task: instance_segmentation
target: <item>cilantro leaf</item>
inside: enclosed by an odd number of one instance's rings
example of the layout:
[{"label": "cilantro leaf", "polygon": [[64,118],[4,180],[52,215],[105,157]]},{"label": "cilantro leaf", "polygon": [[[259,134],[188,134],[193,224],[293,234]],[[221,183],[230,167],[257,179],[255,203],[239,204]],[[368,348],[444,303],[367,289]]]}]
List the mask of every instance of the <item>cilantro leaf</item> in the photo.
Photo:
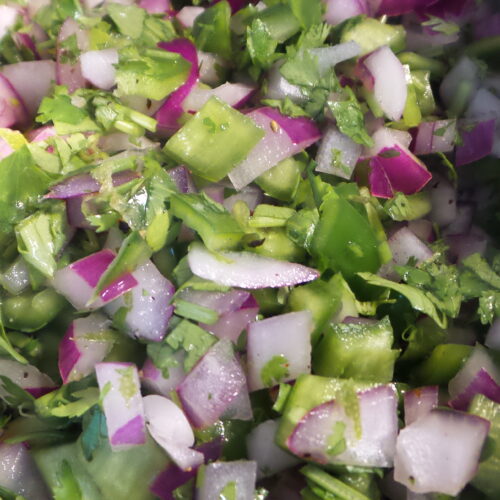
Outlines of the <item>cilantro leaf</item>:
[{"label": "cilantro leaf", "polygon": [[266,387],[271,387],[278,384],[284,380],[289,374],[288,366],[288,362],[287,358],[283,355],[276,355],[269,360],[263,367],[261,370],[261,377],[262,381]]},{"label": "cilantro leaf", "polygon": [[80,438],[80,442],[84,456],[89,462],[93,457],[94,451],[98,449],[102,443],[106,440],[108,436],[105,416],[98,406],[94,406],[89,412],[84,415],[83,422],[83,431]]},{"label": "cilantro leaf", "polygon": [[146,15],[146,11],[143,9],[135,5],[125,5],[117,3],[111,3],[107,5],[107,10],[109,15],[120,31],[123,35],[128,36],[133,39],[137,39],[141,36],[143,29],[143,25]]},{"label": "cilantro leaf", "polygon": [[336,120],[338,128],[341,132],[349,137],[355,142],[362,145],[370,147],[373,145],[373,140],[368,134],[365,126],[364,115],[360,104],[353,91],[350,87],[344,87],[342,92],[346,98],[345,100],[328,101],[328,107],[332,112]]},{"label": "cilantro leaf", "polygon": [[252,22],[251,26],[247,27],[247,45],[248,51],[253,63],[257,66],[263,69],[268,69],[274,61],[274,54],[278,44],[278,42],[273,39],[265,23],[261,20],[257,18]]},{"label": "cilantro leaf", "polygon": [[313,27],[311,26],[321,24],[324,7],[322,0],[290,0],[290,6],[293,13],[299,21],[303,28],[307,29]]}]

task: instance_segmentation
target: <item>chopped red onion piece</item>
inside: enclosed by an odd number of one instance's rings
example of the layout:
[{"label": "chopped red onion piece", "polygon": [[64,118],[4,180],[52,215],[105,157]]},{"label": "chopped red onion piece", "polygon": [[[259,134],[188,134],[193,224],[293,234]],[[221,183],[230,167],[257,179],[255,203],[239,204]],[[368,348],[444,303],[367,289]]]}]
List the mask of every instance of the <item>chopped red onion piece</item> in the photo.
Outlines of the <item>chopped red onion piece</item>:
[{"label": "chopped red onion piece", "polygon": [[283,450],[275,444],[275,440],[277,429],[279,425],[279,420],[267,420],[254,428],[247,436],[246,441],[248,458],[257,463],[257,478],[259,479],[273,475],[298,464],[300,460]]},{"label": "chopped red onion piece", "polygon": [[[89,174],[79,174],[68,178],[65,180],[53,186],[45,198],[62,199],[67,199],[97,192],[101,189],[101,184]],[[113,173],[112,180],[113,186],[117,187],[130,181],[137,178],[138,174],[136,172],[129,170]]]},{"label": "chopped red onion piece", "polygon": [[175,184],[180,193],[192,193],[197,191],[191,177],[189,170],[184,166],[179,166],[168,170],[167,172]]},{"label": "chopped red onion piece", "polygon": [[203,480],[200,485],[196,496],[197,500],[213,500],[223,497],[223,489],[230,483],[234,483],[236,493],[235,500],[253,500],[255,487],[256,478],[257,464],[253,461],[240,460],[229,462],[216,462],[208,464],[204,469]]},{"label": "chopped red onion piece", "polygon": [[[314,408],[305,415],[295,428],[287,443],[289,449],[298,456],[324,464],[336,463],[359,466],[392,467],[398,428],[397,417],[397,402],[396,391],[392,385],[381,385],[358,394],[361,429],[361,436],[357,435],[353,420],[338,401],[330,401]],[[344,426],[344,438],[346,442],[346,450],[334,456],[328,453],[330,436]]]},{"label": "chopped red onion piece", "polygon": [[435,386],[424,387],[418,388],[405,392],[404,397],[404,407],[405,425],[407,426],[430,411],[438,406],[439,387]]},{"label": "chopped red onion piece", "polygon": [[[38,61],[25,61],[7,65],[1,67],[0,72],[7,78],[21,98],[25,106],[29,116],[34,117],[43,98],[49,94],[55,77],[56,66],[54,62],[50,60],[42,60]],[[32,77],[36,74],[36,78]]]},{"label": "chopped red onion piece", "polygon": [[[0,358],[0,375],[7,377],[14,383],[34,396],[34,397],[38,397],[55,389],[56,385],[52,379],[47,375],[39,371],[35,366],[29,365],[25,365],[13,360],[5,358]],[[7,392],[0,388],[0,396],[6,396]]]},{"label": "chopped red onion piece", "polygon": [[466,111],[466,118],[478,121],[483,121],[491,119],[496,119],[498,124],[500,120],[500,99],[495,94],[484,88],[480,88],[474,95]]},{"label": "chopped red onion piece", "polygon": [[326,11],[324,15],[324,20],[329,24],[335,26],[352,17],[365,14],[369,14],[368,6],[366,0],[323,0],[326,4]]},{"label": "chopped red onion piece", "polygon": [[408,229],[416,235],[419,239],[423,241],[430,242],[434,241],[434,230],[432,222],[426,219],[416,219],[408,222]]},{"label": "chopped red onion piece", "polygon": [[460,133],[463,144],[456,146],[456,155],[455,160],[456,166],[460,166],[468,164],[481,159],[491,154],[495,138],[495,120],[489,120],[476,123],[472,123],[468,121],[460,123]]},{"label": "chopped red onion piece", "polygon": [[54,126],[50,125],[45,125],[45,126],[29,131],[25,134],[27,139],[31,142],[38,142],[45,141],[49,138],[57,135],[57,133]]},{"label": "chopped red onion piece", "polygon": [[177,362],[177,365],[168,369],[168,378],[164,377],[161,370],[156,367],[151,359],[147,358],[141,370],[141,381],[144,387],[148,389],[150,392],[168,397],[171,391],[175,391],[182,380],[183,380],[186,374],[183,367],[184,359],[184,351],[180,350],[172,354],[172,358]]},{"label": "chopped red onion piece", "polygon": [[113,315],[125,308],[127,312],[121,318],[123,328],[127,334],[134,338],[140,338],[152,341],[161,341],[166,333],[167,327],[173,312],[173,307],[170,303],[175,291],[174,287],[170,281],[164,277],[152,262],[148,261],[136,269],[131,275],[137,286],[129,288],[130,294],[120,297],[107,305],[105,309],[108,314]]},{"label": "chopped red onion piece", "polygon": [[222,285],[253,289],[272,287],[290,286],[311,281],[319,277],[319,272],[303,265],[274,259],[247,252],[225,252],[220,254],[223,258],[218,258],[199,243],[193,243],[190,248],[188,255],[188,262],[192,272],[199,277],[210,280]]},{"label": "chopped red onion piece", "polygon": [[191,64],[187,80],[178,88],[168,96],[164,103],[155,115],[159,127],[172,131],[177,130],[180,126],[178,121],[184,112],[182,106],[184,101],[190,93],[197,82],[199,77],[198,60],[196,48],[190,40],[181,38],[168,42],[159,42],[158,47],[170,52],[179,54],[187,61]]},{"label": "chopped red onion piece", "polygon": [[463,366],[455,376],[450,381],[448,387],[449,393],[451,398],[450,405],[456,409],[467,409],[469,403],[476,394],[483,394],[492,399],[500,403],[500,372],[484,347],[477,343],[471,354]]},{"label": "chopped red onion piece", "polygon": [[422,122],[418,127],[413,147],[413,153],[417,155],[428,154],[440,152],[448,152],[453,151],[456,132],[456,120],[438,120],[436,121]]},{"label": "chopped red onion piece", "polygon": [[111,321],[101,314],[94,313],[86,317],[76,319],[71,323],[59,345],[59,359],[58,363],[59,371],[64,384],[66,383],[78,380],[94,372],[95,365],[103,360],[110,351],[113,345],[113,340],[104,335],[111,329]]},{"label": "chopped red onion piece", "polygon": [[240,83],[233,83],[227,82],[213,89],[198,88],[194,88],[186,98],[183,103],[183,109],[187,112],[196,112],[214,95],[231,106],[237,108],[242,107],[256,91],[256,86]]},{"label": "chopped red onion piece", "polygon": [[402,227],[390,236],[388,240],[388,243],[392,253],[394,263],[398,265],[406,265],[411,257],[412,258],[416,259],[418,265],[419,264],[433,256],[432,250],[414,234],[411,230],[406,227]]},{"label": "chopped red onion piece", "polygon": [[[0,443],[0,483],[2,487],[12,491],[16,494],[28,499],[45,500],[52,498],[41,475],[26,446],[22,443],[10,444]],[[2,15],[1,6],[0,7],[0,16]]]},{"label": "chopped red onion piece", "polygon": [[450,258],[459,263],[467,257],[475,253],[478,253],[484,256],[490,240],[488,235],[480,228],[476,226],[472,226],[470,230],[466,234],[449,235],[445,235],[444,239],[449,247],[448,251]]},{"label": "chopped red onion piece", "polygon": [[194,426],[198,428],[210,426],[222,416],[232,402],[243,392],[247,393],[246,380],[242,368],[234,355],[231,342],[227,340],[221,340],[209,349],[180,384],[177,390],[178,395],[187,416]]},{"label": "chopped red onion piece", "polygon": [[364,65],[373,77],[374,83],[373,90],[376,101],[389,119],[396,121],[400,119],[403,113],[405,107],[407,96],[407,87],[405,74],[403,66],[399,60],[388,46],[383,46],[373,52],[366,57],[363,62]]},{"label": "chopped red onion piece", "polygon": [[474,38],[479,39],[500,35],[500,13],[494,13],[488,12],[488,14],[483,17],[476,22],[473,27],[474,31]]},{"label": "chopped red onion piece", "polygon": [[10,82],[3,74],[0,74],[0,127],[5,128],[24,125],[28,117],[27,110],[22,99]]},{"label": "chopped red onion piece", "polygon": [[[197,468],[187,471],[180,469],[174,464],[169,464],[165,470],[158,474],[150,488],[152,493],[162,500],[176,500],[173,491],[183,485],[196,476]],[[222,439],[215,439],[215,440],[199,445],[195,449],[203,454],[205,463],[218,460],[222,453]],[[193,485],[193,495],[194,497],[194,483]]]},{"label": "chopped red onion piece", "polygon": [[444,226],[449,224],[455,220],[457,215],[456,188],[445,178],[437,174],[434,174],[432,180],[429,184],[427,189],[430,194],[432,209],[428,217],[432,221],[440,226]]},{"label": "chopped red onion piece", "polygon": [[373,11],[376,16],[381,16],[385,15],[390,16],[397,16],[415,11],[417,9],[425,9],[429,6],[435,4],[437,0],[368,0],[369,5],[372,7]]},{"label": "chopped red onion piece", "polygon": [[[247,347],[247,365],[249,389],[253,391],[267,387],[271,387],[281,382],[293,380],[302,373],[311,373],[311,335],[313,328],[311,312],[307,311],[300,311],[275,316],[251,323],[248,328]],[[279,364],[283,369],[283,375],[279,380],[266,375],[266,365],[281,358]]]},{"label": "chopped red onion piece", "polygon": [[220,68],[224,68],[228,66],[227,61],[217,54],[206,52],[198,50],[197,53],[199,64],[199,77],[200,81],[211,86],[216,86],[221,83]]},{"label": "chopped red onion piece", "polygon": [[324,134],[319,145],[318,152],[316,158],[317,165],[316,170],[320,172],[331,174],[349,180],[352,176],[353,171],[361,155],[362,150],[362,146],[356,143],[349,137],[341,133],[334,124],[330,124]]},{"label": "chopped red onion piece", "polygon": [[265,135],[250,152],[246,159],[238,165],[229,173],[229,177],[235,188],[239,190],[251,182],[257,177],[281,161],[298,153],[321,138],[321,134],[312,120],[304,117],[293,118],[283,115],[274,108],[264,107],[250,112],[247,116],[251,118],[257,126],[264,130]]},{"label": "chopped red onion piece", "polygon": [[500,350],[500,318],[497,318],[492,324],[489,329],[486,336],[485,341],[485,345],[491,349]]},{"label": "chopped red onion piece", "polygon": [[119,60],[118,51],[112,48],[110,49],[96,50],[84,52],[79,57],[83,77],[94,86],[101,89],[108,90],[112,88],[115,84],[115,79],[116,73],[115,66]]},{"label": "chopped red onion piece", "polygon": [[193,6],[185,6],[179,10],[175,16],[175,18],[180,24],[184,28],[192,28],[196,19],[199,15],[205,11],[205,7]]},{"label": "chopped red onion piece", "polygon": [[170,0],[140,0],[139,7],[145,9],[148,13],[153,14],[166,14],[171,9],[171,5]]},{"label": "chopped red onion piece", "polygon": [[14,152],[14,150],[6,140],[0,137],[0,161]]},{"label": "chopped red onion piece", "polygon": [[191,449],[195,441],[193,431],[186,417],[180,408],[170,400],[164,397],[157,395],[151,395],[143,398],[144,411],[147,429],[155,441],[161,446],[180,469],[186,470],[190,470],[200,465],[203,461],[203,454],[197,451]]},{"label": "chopped red onion piece", "polygon": [[226,198],[223,202],[224,207],[229,211],[231,211],[235,203],[240,200],[245,202],[252,213],[255,209],[257,205],[263,202],[264,196],[262,190],[256,186],[250,185],[245,187],[241,190],[233,195]]},{"label": "chopped red onion piece", "polygon": [[56,80],[58,85],[66,85],[70,94],[78,89],[86,86],[86,81],[82,74],[81,65],[79,61],[74,64],[64,63],[64,50],[63,42],[70,37],[74,35],[76,36],[78,48],[81,50],[86,50],[88,43],[87,34],[82,30],[74,19],[68,17],[61,26],[57,41],[57,51]]},{"label": "chopped red onion piece", "polygon": [[407,426],[400,432],[397,440],[394,475],[395,480],[407,486],[408,490],[418,493],[441,493],[456,496],[475,475],[483,444],[487,436],[490,425],[488,421],[476,416],[448,410],[440,410],[434,409]]},{"label": "chopped red onion piece", "polygon": [[463,203],[457,202],[457,208],[456,217],[443,231],[443,236],[453,235],[457,235],[467,233],[471,230],[473,217],[474,213],[474,205],[470,203]]},{"label": "chopped red onion piece", "polygon": [[98,385],[103,399],[102,403],[106,419],[109,441],[113,450],[117,451],[145,443],[146,439],[143,401],[141,395],[137,367],[132,363],[106,362],[108,363],[98,363],[95,367]]},{"label": "chopped red onion piece", "polygon": [[249,292],[244,290],[234,289],[228,292],[219,292],[201,291],[187,288],[178,292],[177,296],[182,299],[216,311],[220,315],[228,312],[232,312],[240,309],[250,296]]},{"label": "chopped red onion piece", "polygon": [[221,417],[222,420],[238,420],[249,421],[253,419],[253,412],[250,399],[247,391],[241,391],[237,396],[228,406],[224,412]]},{"label": "chopped red onion piece", "polygon": [[108,249],[104,249],[77,261],[57,271],[52,282],[53,287],[61,294],[78,310],[91,309],[95,309],[100,307],[107,302],[115,299],[129,290],[135,287],[138,283],[132,274],[127,273],[117,279],[102,291],[97,299],[90,304],[88,303],[100,278],[116,256],[115,253]]},{"label": "chopped red onion piece", "polygon": [[84,201],[88,198],[93,195],[83,196],[71,198],[65,200],[67,217],[69,225],[74,228],[90,229],[94,228],[90,222],[86,218],[82,211],[82,205]]}]

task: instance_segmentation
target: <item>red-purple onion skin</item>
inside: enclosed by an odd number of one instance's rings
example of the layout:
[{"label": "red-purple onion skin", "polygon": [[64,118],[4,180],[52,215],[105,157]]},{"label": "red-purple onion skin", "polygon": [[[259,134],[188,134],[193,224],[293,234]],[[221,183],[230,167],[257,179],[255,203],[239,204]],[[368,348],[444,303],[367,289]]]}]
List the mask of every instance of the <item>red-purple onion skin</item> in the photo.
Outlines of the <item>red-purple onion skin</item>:
[{"label": "red-purple onion skin", "polygon": [[473,8],[474,4],[473,0],[439,0],[426,7],[419,9],[417,5],[417,11],[422,15],[427,17],[429,15],[448,20],[453,19],[457,20],[462,17]]},{"label": "red-purple onion skin", "polygon": [[489,37],[498,36],[500,35],[500,13],[491,13],[478,21],[474,26],[474,36],[476,39],[480,39]]},{"label": "red-purple onion skin", "polygon": [[294,144],[298,144],[306,142],[309,145],[302,147],[305,148],[312,144],[321,138],[321,133],[313,120],[305,117],[291,117],[281,114],[277,109],[269,107],[260,108],[259,112],[265,115],[278,124],[286,133],[290,138]]},{"label": "red-purple onion skin", "polygon": [[[232,16],[234,14],[248,5],[257,3],[257,1],[255,0],[228,0],[228,2],[231,8],[231,12]],[[218,3],[221,0],[212,0],[211,5]]]},{"label": "red-purple onion skin", "polygon": [[186,166],[179,166],[168,170],[167,172],[172,180],[176,185],[180,193],[192,193],[196,192],[196,189],[189,171]]},{"label": "red-purple onion skin", "polygon": [[456,166],[461,166],[466,165],[483,158],[491,154],[495,138],[495,120],[488,120],[476,124],[471,131],[468,127],[461,129],[462,144],[457,147],[455,160]]},{"label": "red-purple onion skin", "polygon": [[438,406],[439,388],[436,386],[428,386],[424,387],[418,388],[405,392],[404,397],[404,404],[405,424],[409,425],[416,420]]},{"label": "red-purple onion skin", "polygon": [[391,185],[387,175],[381,163],[377,157],[372,157],[370,160],[370,166],[369,179],[370,191],[372,195],[376,197],[388,199],[394,197],[394,192]]},{"label": "red-purple onion skin", "polygon": [[473,379],[463,392],[448,402],[453,409],[466,411],[470,403],[476,394],[481,394],[493,401],[500,403],[500,387],[485,369],[480,369],[476,374]]},{"label": "red-purple onion skin", "polygon": [[182,103],[196,84],[199,78],[198,63],[196,48],[192,42],[186,39],[181,38],[168,42],[159,42],[158,47],[167,51],[179,54],[187,61],[191,64],[189,73],[186,82],[170,94],[162,106],[154,116],[158,121],[158,127],[173,131],[177,130],[181,125],[177,122],[183,113]]},{"label": "red-purple onion skin", "polygon": [[[144,444],[145,439],[142,435],[144,426],[144,419],[142,416],[138,415],[128,422],[123,426],[114,432],[110,440],[110,444],[113,446],[131,445],[138,444],[136,445]],[[136,436],[132,439],[131,436]]]},{"label": "red-purple onion skin", "polygon": [[439,0],[368,0],[371,5],[376,7],[375,14],[377,16],[387,15],[390,16],[396,16],[412,12],[418,9],[423,10],[436,3]]},{"label": "red-purple onion skin", "polygon": [[55,126],[47,125],[33,130],[28,131],[26,134],[27,139],[31,142],[35,142],[44,141],[51,137],[57,136],[57,132],[55,130]]},{"label": "red-purple onion skin", "polygon": [[82,211],[82,204],[87,197],[85,196],[78,197],[70,198],[65,200],[66,206],[66,210],[68,222],[71,226],[75,228],[90,229],[94,229],[94,226],[87,220]]},{"label": "red-purple onion skin", "polygon": [[139,3],[139,7],[145,9],[148,13],[153,14],[165,14],[171,9],[171,5],[169,0],[141,0]]},{"label": "red-purple onion skin", "polygon": [[100,278],[109,266],[116,256],[114,252],[108,249],[105,249],[92,254],[69,265],[69,268],[75,272],[86,281],[89,286],[94,287],[98,284]]}]

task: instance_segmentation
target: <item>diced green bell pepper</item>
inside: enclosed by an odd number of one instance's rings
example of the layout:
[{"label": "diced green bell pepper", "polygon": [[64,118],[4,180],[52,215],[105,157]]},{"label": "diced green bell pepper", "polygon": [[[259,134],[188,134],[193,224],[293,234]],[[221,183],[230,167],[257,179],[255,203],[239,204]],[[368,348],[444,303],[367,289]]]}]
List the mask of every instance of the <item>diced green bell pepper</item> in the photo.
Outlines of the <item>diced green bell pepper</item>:
[{"label": "diced green bell pepper", "polygon": [[319,375],[385,383],[392,381],[395,360],[399,356],[399,351],[391,349],[393,342],[393,334],[391,325],[388,316],[374,325],[360,324],[333,324],[313,351],[313,371]]},{"label": "diced green bell pepper", "polygon": [[190,167],[196,175],[213,182],[219,181],[238,164],[246,158],[248,154],[264,135],[264,131],[255,125],[253,121],[216,97],[211,97],[193,118],[192,118],[166,142],[164,150],[169,156],[180,163],[184,163]]},{"label": "diced green bell pepper", "polygon": [[255,180],[256,184],[262,188],[268,195],[281,201],[290,202],[296,194],[301,178],[301,174],[305,166],[303,162],[292,157],[284,160],[262,174]]},{"label": "diced green bell pepper", "polygon": [[481,393],[474,397],[468,412],[477,415],[490,421],[490,428],[488,437],[482,455],[477,472],[472,482],[475,488],[479,489],[491,500],[500,498],[500,483],[499,479],[500,463],[500,404],[493,402]]}]

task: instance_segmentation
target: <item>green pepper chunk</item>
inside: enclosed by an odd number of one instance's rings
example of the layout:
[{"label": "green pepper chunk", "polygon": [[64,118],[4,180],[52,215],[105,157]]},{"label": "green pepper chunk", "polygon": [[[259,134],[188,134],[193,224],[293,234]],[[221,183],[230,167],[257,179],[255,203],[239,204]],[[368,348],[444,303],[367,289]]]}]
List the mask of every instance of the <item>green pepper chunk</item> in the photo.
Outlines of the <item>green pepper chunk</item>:
[{"label": "green pepper chunk", "polygon": [[192,118],[178,131],[169,139],[164,148],[165,153],[180,163],[184,163],[190,167],[195,174],[210,181],[216,182],[220,180],[239,163],[244,160],[250,151],[264,135],[264,130],[255,125],[253,121],[216,97],[211,97],[193,118]]},{"label": "green pepper chunk", "polygon": [[334,191],[326,196],[320,208],[320,218],[313,236],[311,247],[312,255],[316,257],[322,269],[330,268],[335,271],[340,271],[347,278],[353,277],[356,273],[362,270],[376,272],[381,264],[379,250],[379,243],[374,231],[366,218],[347,200],[338,196]]}]

